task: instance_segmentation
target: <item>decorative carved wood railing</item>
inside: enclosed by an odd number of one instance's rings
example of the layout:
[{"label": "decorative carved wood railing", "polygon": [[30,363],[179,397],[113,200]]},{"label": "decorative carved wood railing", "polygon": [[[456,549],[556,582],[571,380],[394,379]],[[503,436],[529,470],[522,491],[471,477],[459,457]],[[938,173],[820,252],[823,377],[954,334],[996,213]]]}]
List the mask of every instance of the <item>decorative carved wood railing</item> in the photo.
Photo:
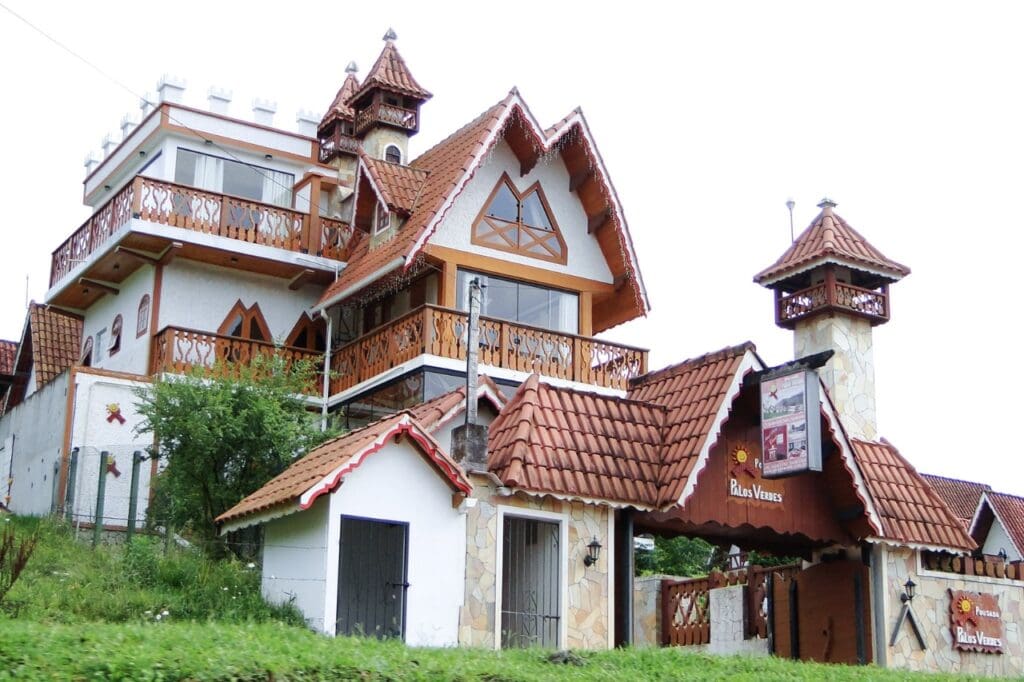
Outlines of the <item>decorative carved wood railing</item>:
[{"label": "decorative carved wood railing", "polygon": [[336,125],[334,131],[328,136],[320,139],[319,159],[321,163],[327,163],[341,154],[346,153],[354,155],[358,154],[360,147],[360,143],[358,139],[350,135],[345,134],[341,131],[340,126]]},{"label": "decorative carved wood railing", "polygon": [[873,290],[839,282],[824,282],[787,295],[777,292],[776,309],[776,322],[782,326],[792,327],[795,322],[816,312],[830,310],[845,311],[866,318],[874,323],[887,321],[889,317],[888,288],[883,286],[880,290]]},{"label": "decorative carved wood railing", "polygon": [[295,210],[139,176],[121,190],[53,252],[50,282],[51,287],[95,251],[132,218],[296,252],[306,252],[333,257],[344,252],[352,233],[351,227],[339,221],[321,217],[322,230],[319,245],[309,245],[310,224],[309,215]]},{"label": "decorative carved wood railing", "polygon": [[367,108],[357,113],[354,126],[356,135],[360,134],[377,122],[383,123],[404,129],[414,131],[418,130],[417,115],[416,111],[376,101]]},{"label": "decorative carved wood railing", "polygon": [[[233,337],[177,327],[165,327],[155,336],[151,370],[153,374],[161,373],[184,374],[199,366],[211,376],[222,376],[231,371],[231,363],[238,365],[247,365],[258,356],[271,357],[276,354],[284,359],[287,369],[299,361],[308,361],[322,369],[323,354],[318,352]],[[320,379],[315,379],[306,392],[319,395],[321,388]],[[318,369],[318,377],[323,375]]]},{"label": "decorative carved wood railing", "polygon": [[958,556],[942,552],[924,551],[922,555],[922,563],[925,568],[930,570],[969,576],[981,576],[993,578],[1013,580],[1024,580],[1024,561],[1006,561],[999,557],[992,557],[988,556],[981,558]]},{"label": "decorative carved wood railing", "polygon": [[[607,387],[625,389],[630,379],[647,372],[647,351],[623,345],[482,317],[480,322],[479,361],[481,365],[489,365]],[[367,334],[333,353],[331,394],[343,391],[424,353],[460,360],[466,359],[468,322],[466,313],[427,304]]]}]

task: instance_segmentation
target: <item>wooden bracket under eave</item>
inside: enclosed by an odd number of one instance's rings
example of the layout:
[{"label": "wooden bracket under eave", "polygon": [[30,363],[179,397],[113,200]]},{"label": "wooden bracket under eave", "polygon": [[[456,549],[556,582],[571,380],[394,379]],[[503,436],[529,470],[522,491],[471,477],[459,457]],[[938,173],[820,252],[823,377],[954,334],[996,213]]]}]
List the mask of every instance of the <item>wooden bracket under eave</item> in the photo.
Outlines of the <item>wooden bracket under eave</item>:
[{"label": "wooden bracket under eave", "polygon": [[575,173],[570,177],[569,188],[570,192],[575,192],[591,178],[594,172],[592,168],[587,168],[582,171]]},{"label": "wooden bracket under eave", "polygon": [[607,209],[593,216],[588,216],[588,234],[593,234],[603,229],[612,222],[612,215],[611,211]]},{"label": "wooden bracket under eave", "polygon": [[156,265],[159,261],[159,257],[146,252],[145,252],[120,245],[115,248],[115,254],[125,256],[139,261],[145,264]]},{"label": "wooden bracket under eave", "polygon": [[294,291],[311,282],[316,273],[310,269],[303,269],[294,276],[293,276],[288,285],[289,290]]},{"label": "wooden bracket under eave", "polygon": [[176,256],[180,255],[183,248],[183,242],[171,242],[163,251],[159,257],[158,262],[161,265],[166,265],[172,261]]},{"label": "wooden bracket under eave", "polygon": [[83,277],[78,279],[78,284],[86,290],[82,293],[87,293],[89,288],[94,288],[101,291],[115,295],[119,295],[119,289],[108,284],[92,279]]}]

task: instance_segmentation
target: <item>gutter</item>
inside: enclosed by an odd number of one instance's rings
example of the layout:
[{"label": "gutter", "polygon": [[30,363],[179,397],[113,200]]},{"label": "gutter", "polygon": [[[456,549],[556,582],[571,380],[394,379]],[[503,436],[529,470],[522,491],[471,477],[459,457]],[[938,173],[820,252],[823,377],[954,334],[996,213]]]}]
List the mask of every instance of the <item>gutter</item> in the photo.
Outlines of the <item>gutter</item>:
[{"label": "gutter", "polygon": [[324,313],[328,307],[347,298],[374,281],[396,270],[405,264],[405,256],[399,256],[378,270],[354,283],[336,295],[318,304],[312,308],[312,312]]}]

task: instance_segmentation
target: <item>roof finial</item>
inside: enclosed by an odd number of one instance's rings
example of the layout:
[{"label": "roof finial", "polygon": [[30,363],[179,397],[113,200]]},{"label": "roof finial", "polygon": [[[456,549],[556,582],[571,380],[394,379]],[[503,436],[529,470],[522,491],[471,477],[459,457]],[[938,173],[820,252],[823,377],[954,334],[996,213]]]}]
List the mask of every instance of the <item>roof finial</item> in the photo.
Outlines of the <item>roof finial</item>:
[{"label": "roof finial", "polygon": [[350,61],[345,68],[345,72],[349,74],[354,74],[358,72],[358,67],[355,61]]},{"label": "roof finial", "polygon": [[397,35],[393,29],[393,28],[389,27],[387,31],[381,40],[388,41],[393,41],[397,40]]},{"label": "roof finial", "polygon": [[833,200],[825,196],[817,205],[820,209],[832,208],[836,207],[837,203]]}]

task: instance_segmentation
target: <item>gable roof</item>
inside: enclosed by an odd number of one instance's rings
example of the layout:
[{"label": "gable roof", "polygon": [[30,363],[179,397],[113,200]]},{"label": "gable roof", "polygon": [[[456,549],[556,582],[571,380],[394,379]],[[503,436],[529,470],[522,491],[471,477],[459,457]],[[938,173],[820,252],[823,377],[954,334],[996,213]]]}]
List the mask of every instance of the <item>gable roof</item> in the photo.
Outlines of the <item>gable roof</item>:
[{"label": "gable roof", "polygon": [[444,451],[424,427],[417,422],[409,411],[402,411],[322,444],[291,465],[284,471],[217,518],[217,524],[231,523],[236,526],[238,521],[261,512],[279,511],[286,513],[309,508],[319,496],[332,491],[369,456],[377,452],[389,441],[403,434],[408,435],[424,457],[454,490],[465,493],[470,492],[470,485],[463,471]]},{"label": "gable roof", "polygon": [[644,314],[650,307],[626,221],[616,194],[582,113],[576,109],[553,129],[542,130],[514,88],[505,98],[410,163],[409,168],[424,174],[409,217],[392,239],[370,251],[368,239],[362,238],[354,248],[347,266],[325,292],[316,307],[322,309],[355,294],[362,287],[400,267],[405,271],[412,267],[450,207],[487,157],[491,149],[512,129],[531,141],[527,145],[535,154],[542,155],[578,142],[598,181],[600,195],[606,204],[615,238],[601,241],[601,249],[633,297],[636,314]]},{"label": "gable roof", "polygon": [[911,273],[909,268],[886,257],[837,214],[833,210],[831,203],[823,202],[821,211],[811,224],[801,233],[777,261],[754,277],[754,282],[766,286],[824,262],[832,262],[879,274],[894,282]]},{"label": "gable roof", "polygon": [[973,520],[971,530],[979,544],[983,544],[983,539],[977,537],[976,531],[983,507],[987,504],[1004,529],[1020,555],[1024,556],[1024,497],[1003,493],[995,492],[990,490],[983,493],[979,506]]},{"label": "gable roof", "polygon": [[76,318],[44,305],[32,302],[29,308],[29,324],[31,335],[32,362],[35,372],[37,388],[41,387],[69,367],[77,363],[81,345],[82,321]]},{"label": "gable roof", "polygon": [[983,493],[991,490],[991,486],[986,484],[922,473],[921,476],[947,505],[953,514],[958,518],[965,529],[970,529],[971,522],[977,509]]},{"label": "gable roof", "polygon": [[0,375],[9,375],[14,373],[15,369],[15,362],[18,346],[17,341],[4,340],[0,340]]},{"label": "gable roof", "polygon": [[327,123],[336,118],[352,121],[354,118],[354,112],[350,103],[353,96],[359,88],[359,82],[357,77],[354,72],[349,71],[335,97],[322,118],[320,125],[321,129]]},{"label": "gable roof", "polygon": [[[466,405],[466,389],[464,385],[456,389],[409,409],[410,412],[417,422],[433,433],[459,415],[464,413]],[[489,377],[485,375],[480,375],[478,385],[478,399],[487,401],[496,412],[500,413],[507,403],[507,399],[497,384]]]},{"label": "gable roof", "polygon": [[387,205],[390,210],[395,211],[404,216],[410,215],[414,209],[428,175],[429,171],[373,158],[360,151],[360,172],[365,173],[378,199]]},{"label": "gable roof", "polygon": [[882,532],[880,539],[894,541],[904,544],[957,549],[967,551],[974,550],[977,546],[952,511],[915,469],[888,441],[873,442],[851,439],[854,455],[882,522]]},{"label": "gable roof", "polygon": [[408,67],[396,48],[393,40],[387,40],[384,48],[367,75],[363,83],[354,96],[350,98],[351,102],[361,97],[370,90],[376,87],[423,100],[431,98],[432,94],[420,85],[411,74]]}]

